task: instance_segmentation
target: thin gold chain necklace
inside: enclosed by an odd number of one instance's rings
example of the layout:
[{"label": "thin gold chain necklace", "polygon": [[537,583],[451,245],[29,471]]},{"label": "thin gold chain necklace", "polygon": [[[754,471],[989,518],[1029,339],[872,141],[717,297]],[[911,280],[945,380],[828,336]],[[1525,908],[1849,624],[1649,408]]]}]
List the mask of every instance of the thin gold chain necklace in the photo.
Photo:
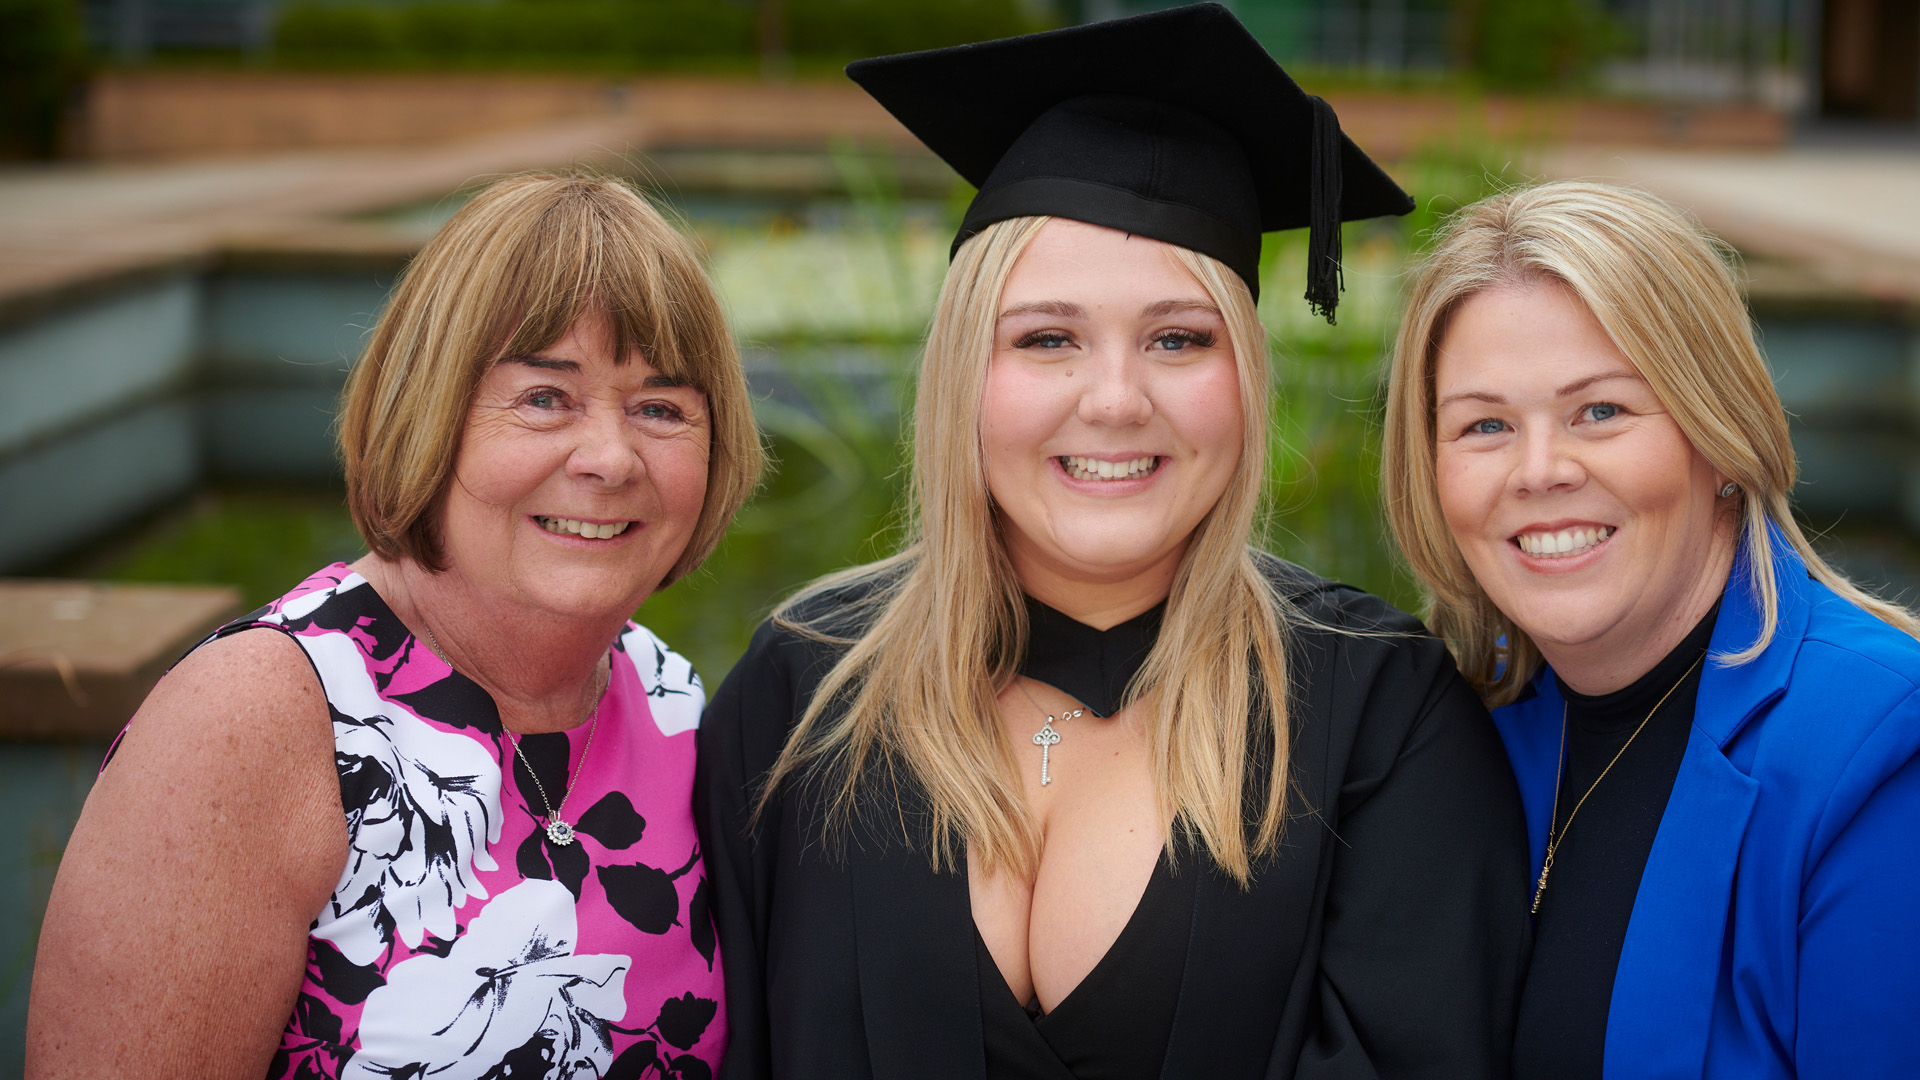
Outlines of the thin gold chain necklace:
[{"label": "thin gold chain necklace", "polygon": [[1531,912],[1537,916],[1554,861],[1556,851],[1565,838],[1578,812],[1652,718],[1666,702],[1688,679],[1704,658],[1704,654],[1693,662],[1679,680],[1658,701],[1576,803],[1556,837],[1553,832],[1553,822],[1557,820],[1559,799],[1564,781],[1564,774],[1568,720],[1568,707],[1563,700],[1563,720],[1553,808],[1543,865],[1532,901]]},{"label": "thin gold chain necklace", "polygon": [[[575,832],[573,825],[560,817],[584,766],[596,732],[600,702],[610,681],[611,661],[605,677],[600,677],[596,664],[596,688],[589,720],[589,733],[577,767],[573,770],[561,800],[557,806],[551,801],[531,764],[521,749],[519,734],[503,729],[510,739],[517,758],[533,780],[547,813],[543,826],[548,839],[556,845],[565,846],[574,842]],[[421,625],[432,651],[452,670],[453,666],[430,628],[422,621]]]}]

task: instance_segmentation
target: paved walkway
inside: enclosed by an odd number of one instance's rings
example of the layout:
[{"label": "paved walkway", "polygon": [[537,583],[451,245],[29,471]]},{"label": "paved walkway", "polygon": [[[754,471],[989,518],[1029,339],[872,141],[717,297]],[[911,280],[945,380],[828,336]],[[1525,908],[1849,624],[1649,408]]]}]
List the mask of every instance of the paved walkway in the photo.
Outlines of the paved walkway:
[{"label": "paved walkway", "polygon": [[1548,157],[1542,170],[1548,175],[1616,180],[1637,184],[1695,213],[1706,226],[1749,257],[1790,263],[1806,272],[1813,287],[1920,307],[1920,150],[1794,147],[1772,152],[1693,153],[1659,150],[1565,152]]}]

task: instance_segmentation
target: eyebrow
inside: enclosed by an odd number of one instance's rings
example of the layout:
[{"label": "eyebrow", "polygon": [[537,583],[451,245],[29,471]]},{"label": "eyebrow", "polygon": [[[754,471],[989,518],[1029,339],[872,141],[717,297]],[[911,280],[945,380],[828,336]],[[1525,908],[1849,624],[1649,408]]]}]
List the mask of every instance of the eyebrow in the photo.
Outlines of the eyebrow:
[{"label": "eyebrow", "polygon": [[[1068,319],[1085,318],[1084,308],[1070,302],[1054,300],[1050,301],[1038,301],[1014,305],[1001,312],[1000,319],[1029,314],[1038,314]],[[1155,302],[1142,310],[1142,318],[1158,318],[1177,313],[1197,311],[1219,316],[1219,308],[1209,301],[1189,299],[1169,299]]]},{"label": "eyebrow", "polygon": [[[582,369],[577,361],[549,357],[542,354],[527,354],[516,356],[502,357],[497,363],[511,363],[543,370],[550,370],[577,373]],[[643,388],[649,389],[686,387],[692,385],[688,381],[656,373],[643,380]]]},{"label": "eyebrow", "polygon": [[1085,310],[1078,305],[1065,301],[1053,300],[1031,302],[1014,305],[1002,311],[998,318],[1003,319],[1025,314],[1038,314],[1071,319],[1085,317]]},{"label": "eyebrow", "polygon": [[1208,301],[1189,299],[1169,299],[1156,302],[1143,310],[1143,316],[1149,318],[1157,318],[1185,312],[1200,312],[1219,316],[1220,312],[1217,306]]},{"label": "eyebrow", "polygon": [[[1557,389],[1553,396],[1558,399],[1575,395],[1601,382],[1619,379],[1645,381],[1637,373],[1626,371],[1614,371],[1601,373],[1574,381]],[[1451,395],[1437,402],[1434,407],[1437,411],[1459,401],[1481,401],[1489,404],[1502,405],[1509,403],[1504,396],[1490,391],[1474,390]]]}]

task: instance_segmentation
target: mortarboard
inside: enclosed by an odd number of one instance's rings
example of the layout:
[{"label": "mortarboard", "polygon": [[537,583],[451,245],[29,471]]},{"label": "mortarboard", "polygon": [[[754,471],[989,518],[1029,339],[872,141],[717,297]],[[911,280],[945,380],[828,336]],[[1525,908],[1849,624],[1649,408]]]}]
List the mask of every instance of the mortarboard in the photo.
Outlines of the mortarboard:
[{"label": "mortarboard", "polygon": [[1257,298],[1261,233],[1310,226],[1307,300],[1332,322],[1340,287],[1339,222],[1409,212],[1414,202],[1341,131],[1331,107],[1300,89],[1226,8],[1207,3],[1007,39],[855,61],[846,73],[977,189],[953,248],[996,221],[1028,215],[1061,216],[1176,244],[1214,257],[1241,276]]}]

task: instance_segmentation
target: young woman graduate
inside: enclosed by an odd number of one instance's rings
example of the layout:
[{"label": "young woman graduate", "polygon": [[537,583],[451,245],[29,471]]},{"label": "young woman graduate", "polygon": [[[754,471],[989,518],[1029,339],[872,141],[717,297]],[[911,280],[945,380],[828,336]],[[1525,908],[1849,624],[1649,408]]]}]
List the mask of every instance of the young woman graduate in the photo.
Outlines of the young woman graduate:
[{"label": "young woman graduate", "polygon": [[1312,223],[1311,298],[1330,314],[1337,299],[1339,221],[1408,211],[1408,197],[1340,133],[1330,108],[1302,93],[1223,7],[1205,5],[1008,40],[856,63],[848,72],[980,190],[964,220],[927,344],[916,400],[910,541],[896,556],[816,582],[774,615],[719,691],[702,725],[696,798],[728,991],[731,1039],[722,1077],[1503,1077],[1527,929],[1525,846],[1517,793],[1492,725],[1439,643],[1402,612],[1249,547],[1266,462],[1269,352],[1254,306],[1261,232]]}]

